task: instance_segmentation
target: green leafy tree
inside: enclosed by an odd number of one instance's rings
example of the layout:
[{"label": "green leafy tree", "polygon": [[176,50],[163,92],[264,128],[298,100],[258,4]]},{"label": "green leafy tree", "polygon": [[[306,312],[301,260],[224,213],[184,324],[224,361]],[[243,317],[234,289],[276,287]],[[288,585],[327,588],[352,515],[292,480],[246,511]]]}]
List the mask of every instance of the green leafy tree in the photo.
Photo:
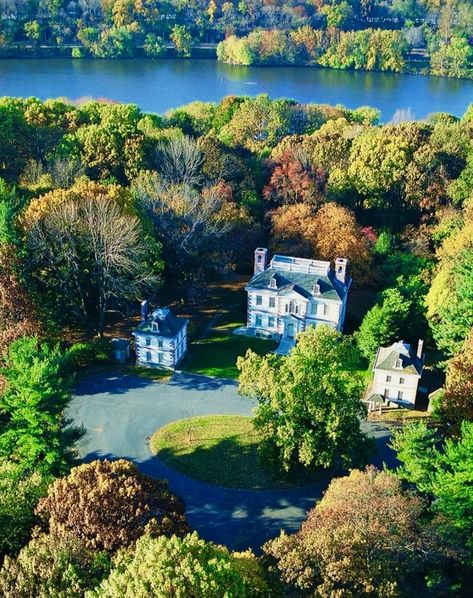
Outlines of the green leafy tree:
[{"label": "green leafy tree", "polygon": [[414,484],[430,501],[431,509],[462,535],[470,552],[470,559],[473,558],[473,488],[472,484],[473,474],[473,423],[465,421],[461,427],[461,436],[457,439],[446,439],[441,448],[437,448],[438,439],[424,423],[412,424],[403,430],[396,432],[393,437],[392,447],[398,452],[398,457],[403,465],[396,471],[400,478]]},{"label": "green leafy tree", "polygon": [[455,77],[466,77],[471,75],[473,68],[473,49],[467,37],[457,35],[446,41],[434,37],[435,43],[431,45],[431,73],[435,75]]},{"label": "green leafy tree", "polygon": [[379,346],[386,345],[398,338],[408,317],[411,306],[409,300],[405,299],[399,290],[394,287],[383,292],[381,302],[373,306],[366,314],[356,335],[356,341],[359,348],[364,357],[370,361],[374,358],[376,352]]},{"label": "green leafy tree", "polygon": [[40,342],[36,337],[24,337],[11,344],[2,373],[6,385],[0,396],[0,420],[2,424],[0,435],[0,456],[17,461],[25,468],[38,468],[46,472],[57,473],[65,470],[70,459],[70,450],[71,432],[63,429],[63,412],[69,401],[71,382],[65,373],[67,358],[59,349]]},{"label": "green leafy tree", "polygon": [[353,7],[345,0],[341,0],[343,1],[331,4],[326,4],[321,8],[321,13],[325,15],[327,21],[327,25],[329,28],[344,29],[348,28],[352,24],[353,18]]},{"label": "green leafy tree", "polygon": [[36,471],[30,472],[26,470],[18,463],[1,459],[0,464],[0,557],[6,554],[16,553],[27,541],[36,519],[34,514],[34,510],[39,500],[46,492],[49,478]]},{"label": "green leafy tree", "polygon": [[176,51],[180,57],[187,58],[191,56],[192,44],[192,37],[188,30],[185,26],[176,24],[173,28],[170,37],[176,49]]},{"label": "green leafy tree", "polygon": [[111,574],[92,595],[96,598],[117,598],[128,595],[138,598],[185,598],[189,596],[196,598],[219,598],[223,596],[242,598],[257,596],[269,596],[270,592],[263,578],[261,568],[257,560],[251,552],[241,553],[231,553],[224,547],[205,542],[194,533],[181,538],[175,536],[155,538],[144,536],[138,540],[133,550],[119,554],[116,558]]},{"label": "green leafy tree", "polygon": [[255,427],[262,436],[263,457],[277,466],[289,470],[294,464],[299,463],[306,467],[314,466],[329,467],[335,464],[346,466],[356,462],[363,462],[367,455],[366,437],[361,433],[359,418],[365,414],[364,407],[360,400],[363,390],[362,381],[355,374],[344,369],[351,350],[348,340],[329,327],[321,326],[316,329],[312,328],[298,336],[298,343],[288,356],[282,358],[272,355],[260,357],[249,350],[245,358],[239,358],[237,364],[240,374],[240,393],[257,399],[258,403],[255,414]]},{"label": "green leafy tree", "polygon": [[37,20],[33,20],[25,23],[24,27],[25,35],[35,43],[39,42],[41,38],[41,25]]},{"label": "green leafy tree", "polygon": [[160,57],[166,54],[166,46],[163,38],[153,33],[149,33],[145,38],[144,49],[146,55],[155,58]]},{"label": "green leafy tree", "polygon": [[473,248],[469,247],[457,256],[457,260],[452,269],[452,275],[449,282],[451,289],[448,301],[439,307],[437,316],[433,318],[431,323],[434,337],[439,347],[444,350],[447,354],[452,355],[459,351],[473,325]]},{"label": "green leafy tree", "polygon": [[83,598],[87,590],[93,590],[108,573],[111,566],[109,554],[104,551],[98,552],[84,548],[78,541],[71,539],[66,540],[50,535],[42,534],[32,539],[20,552],[17,559],[6,557],[0,573],[0,593],[5,598],[29,598],[33,597],[42,598]]},{"label": "green leafy tree", "polygon": [[47,496],[39,502],[37,513],[50,533],[59,539],[76,539],[87,549],[113,551],[131,544],[146,532],[156,535],[181,535],[187,533],[188,529],[182,501],[168,490],[167,482],[156,480],[139,473],[135,465],[127,460],[107,461],[97,461],[74,467],[68,476],[57,480],[50,486]]},{"label": "green leafy tree", "polygon": [[429,491],[431,484],[431,477],[435,468],[435,460],[437,453],[435,448],[437,440],[435,430],[429,428],[422,422],[417,425],[406,426],[402,431],[394,432],[392,440],[392,447],[397,453],[397,458],[403,465],[396,470],[400,477],[416,485],[420,492],[424,492]]}]

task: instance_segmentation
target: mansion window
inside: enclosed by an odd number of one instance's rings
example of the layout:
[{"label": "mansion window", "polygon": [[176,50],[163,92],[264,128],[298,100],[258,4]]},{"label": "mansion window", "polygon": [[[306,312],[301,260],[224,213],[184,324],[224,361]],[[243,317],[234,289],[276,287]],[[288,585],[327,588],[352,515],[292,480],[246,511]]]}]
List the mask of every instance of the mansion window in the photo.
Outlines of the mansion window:
[{"label": "mansion window", "polygon": [[[298,314],[299,312],[299,305],[293,301],[292,300],[289,304],[289,313],[294,314]],[[287,312],[287,309],[286,310]]]},{"label": "mansion window", "polygon": [[388,375],[386,377],[386,382],[391,382],[392,380],[392,376]]},{"label": "mansion window", "polygon": [[262,296],[260,295],[256,295],[256,304],[257,306],[261,306],[262,304]]},{"label": "mansion window", "polygon": [[270,297],[269,300],[269,306],[270,308],[274,308],[276,303],[275,301],[275,297]]},{"label": "mansion window", "polygon": [[273,328],[275,323],[275,318],[273,316],[269,316],[268,319],[268,327]]},{"label": "mansion window", "polygon": [[324,304],[323,309],[323,315],[325,316],[329,314],[329,306],[326,304]]},{"label": "mansion window", "polygon": [[146,340],[146,346],[149,346],[147,347],[151,346],[151,338],[147,337]]},{"label": "mansion window", "polygon": [[255,326],[257,327],[261,327],[262,325],[262,316],[260,315],[256,315],[255,320]]},{"label": "mansion window", "polygon": [[316,315],[317,311],[317,303],[311,303],[310,306],[310,314],[312,315]]},{"label": "mansion window", "polygon": [[158,347],[161,348],[163,347],[163,341],[161,340],[159,341],[158,342]]},{"label": "mansion window", "polygon": [[398,391],[398,392],[397,396],[398,400],[402,400],[403,398],[403,393],[402,391]]},{"label": "mansion window", "polygon": [[401,385],[405,383],[405,378],[401,377],[399,380],[399,384],[401,384]]},{"label": "mansion window", "polygon": [[149,362],[152,360],[151,352],[149,351],[147,351],[146,354],[146,361]]},{"label": "mansion window", "polygon": [[389,389],[385,388],[384,392],[384,396],[385,398],[389,398]]}]

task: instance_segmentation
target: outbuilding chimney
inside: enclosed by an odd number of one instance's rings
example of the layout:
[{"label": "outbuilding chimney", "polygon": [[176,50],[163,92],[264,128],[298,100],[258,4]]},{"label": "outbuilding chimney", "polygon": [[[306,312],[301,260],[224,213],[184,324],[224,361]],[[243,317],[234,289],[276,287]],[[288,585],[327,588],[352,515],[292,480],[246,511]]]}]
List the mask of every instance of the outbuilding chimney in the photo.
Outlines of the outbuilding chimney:
[{"label": "outbuilding chimney", "polygon": [[266,248],[258,248],[255,250],[254,267],[254,275],[260,274],[265,271],[266,267],[268,251]]},{"label": "outbuilding chimney", "polygon": [[337,280],[346,286],[347,281],[347,277],[348,261],[346,258],[336,258],[335,263],[335,275]]},{"label": "outbuilding chimney", "polygon": [[141,317],[142,321],[146,321],[148,319],[149,313],[149,303],[147,300],[143,300],[142,302],[141,300]]},{"label": "outbuilding chimney", "polygon": [[423,357],[423,349],[424,341],[421,339],[419,339],[418,344],[417,353],[417,357],[420,359],[424,358]]}]

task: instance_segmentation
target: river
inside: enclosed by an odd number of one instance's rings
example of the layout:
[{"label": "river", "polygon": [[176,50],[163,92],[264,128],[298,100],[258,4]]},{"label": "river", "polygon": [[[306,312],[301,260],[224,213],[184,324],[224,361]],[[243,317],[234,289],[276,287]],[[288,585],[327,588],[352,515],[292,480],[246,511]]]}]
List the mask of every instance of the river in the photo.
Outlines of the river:
[{"label": "river", "polygon": [[303,102],[341,104],[353,108],[363,105],[370,105],[381,110],[383,121],[389,121],[397,109],[409,109],[416,118],[423,118],[433,112],[447,112],[460,116],[473,100],[473,80],[461,80],[415,75],[400,75],[387,73],[342,71],[317,68],[291,67],[238,67],[222,64],[210,59],[181,60],[177,59],[152,60],[148,59],[81,60],[65,59],[2,59],[0,63],[0,95],[24,97],[33,96],[43,99],[54,97],[66,97],[74,100],[82,97],[105,98],[137,104],[145,111],[162,113],[171,108],[181,106],[194,100],[217,101],[227,95],[255,95],[266,92],[272,97],[287,97]]}]

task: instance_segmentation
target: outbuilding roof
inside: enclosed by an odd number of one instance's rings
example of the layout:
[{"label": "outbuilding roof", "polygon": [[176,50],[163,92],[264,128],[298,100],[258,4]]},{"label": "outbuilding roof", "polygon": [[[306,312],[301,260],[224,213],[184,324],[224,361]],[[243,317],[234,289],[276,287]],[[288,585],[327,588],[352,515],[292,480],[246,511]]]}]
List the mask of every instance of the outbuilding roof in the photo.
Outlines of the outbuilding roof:
[{"label": "outbuilding roof", "polygon": [[375,360],[374,369],[397,372],[401,371],[406,374],[414,374],[420,377],[422,373],[423,365],[423,361],[422,357],[417,356],[410,345],[403,341],[399,341],[388,347],[379,347]]},{"label": "outbuilding roof", "polygon": [[[188,324],[189,320],[175,316],[169,307],[162,307],[154,310],[147,320],[142,321],[135,330],[133,334],[151,334],[160,337],[173,338]],[[153,324],[157,325],[157,330]]]}]

